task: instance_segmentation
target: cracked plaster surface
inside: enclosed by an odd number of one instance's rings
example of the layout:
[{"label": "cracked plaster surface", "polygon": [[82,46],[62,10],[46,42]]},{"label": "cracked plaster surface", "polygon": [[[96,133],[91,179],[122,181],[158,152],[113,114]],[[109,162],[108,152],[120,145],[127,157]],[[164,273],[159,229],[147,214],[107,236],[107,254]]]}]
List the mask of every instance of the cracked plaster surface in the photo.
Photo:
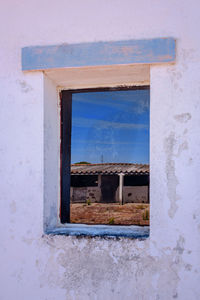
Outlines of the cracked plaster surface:
[{"label": "cracked plaster surface", "polygon": [[40,275],[41,288],[48,286],[52,288],[58,287],[64,291],[66,300],[71,299],[77,300],[82,299],[109,299],[113,298],[121,300],[124,295],[126,299],[159,299],[166,300],[180,297],[178,287],[180,279],[180,272],[184,264],[186,273],[192,271],[192,266],[184,261],[183,253],[187,251],[184,237],[179,236],[174,247],[161,248],[160,254],[156,255],[158,250],[155,242],[151,243],[149,239],[144,241],[123,239],[80,238],[60,236],[50,236],[44,236],[40,243],[40,248],[46,247],[47,254],[45,267],[38,259],[36,262],[36,267]]}]

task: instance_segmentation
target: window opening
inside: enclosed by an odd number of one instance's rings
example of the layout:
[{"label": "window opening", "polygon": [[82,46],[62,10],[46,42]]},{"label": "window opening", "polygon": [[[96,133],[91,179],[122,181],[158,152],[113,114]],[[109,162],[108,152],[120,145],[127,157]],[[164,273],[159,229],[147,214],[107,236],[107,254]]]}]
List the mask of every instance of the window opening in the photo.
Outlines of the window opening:
[{"label": "window opening", "polygon": [[149,107],[150,93],[149,86],[141,87],[96,89],[82,90],[62,91],[61,96],[61,223],[101,224],[114,225],[149,225]]}]

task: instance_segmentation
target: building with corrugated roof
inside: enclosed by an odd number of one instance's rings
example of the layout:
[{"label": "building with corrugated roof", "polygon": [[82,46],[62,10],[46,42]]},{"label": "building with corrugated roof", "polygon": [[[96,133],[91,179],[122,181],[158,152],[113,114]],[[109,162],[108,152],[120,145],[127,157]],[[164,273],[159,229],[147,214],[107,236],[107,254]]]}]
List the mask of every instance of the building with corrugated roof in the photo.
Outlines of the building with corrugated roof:
[{"label": "building with corrugated roof", "polygon": [[122,204],[127,203],[149,203],[149,165],[145,164],[121,163],[99,163],[97,164],[71,164],[71,202],[85,202],[87,201],[109,203],[114,202]]}]

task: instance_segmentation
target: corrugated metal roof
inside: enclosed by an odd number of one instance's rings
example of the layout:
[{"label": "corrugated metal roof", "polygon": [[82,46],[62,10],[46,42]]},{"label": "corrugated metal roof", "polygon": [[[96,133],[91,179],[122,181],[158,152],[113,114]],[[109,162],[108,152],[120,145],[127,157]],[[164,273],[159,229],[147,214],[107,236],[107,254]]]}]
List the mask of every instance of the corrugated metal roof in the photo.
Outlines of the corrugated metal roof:
[{"label": "corrugated metal roof", "polygon": [[148,175],[149,173],[149,165],[147,164],[143,164],[123,163],[99,163],[97,164],[72,164],[71,167],[71,174],[74,175],[92,175],[105,174],[103,175],[110,174],[108,175],[115,174],[119,174],[121,173],[129,175],[134,175],[132,174],[139,175]]}]

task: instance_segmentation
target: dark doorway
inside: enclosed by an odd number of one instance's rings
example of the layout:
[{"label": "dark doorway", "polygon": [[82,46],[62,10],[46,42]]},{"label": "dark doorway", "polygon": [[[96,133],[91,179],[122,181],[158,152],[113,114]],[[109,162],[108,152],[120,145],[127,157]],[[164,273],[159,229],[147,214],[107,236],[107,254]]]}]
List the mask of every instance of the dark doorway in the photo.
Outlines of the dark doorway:
[{"label": "dark doorway", "polygon": [[119,176],[117,175],[102,175],[101,180],[101,202],[107,203],[111,203],[116,202],[116,191],[119,185]]},{"label": "dark doorway", "polygon": [[148,186],[149,184],[149,175],[128,175],[124,176],[124,186]]}]

